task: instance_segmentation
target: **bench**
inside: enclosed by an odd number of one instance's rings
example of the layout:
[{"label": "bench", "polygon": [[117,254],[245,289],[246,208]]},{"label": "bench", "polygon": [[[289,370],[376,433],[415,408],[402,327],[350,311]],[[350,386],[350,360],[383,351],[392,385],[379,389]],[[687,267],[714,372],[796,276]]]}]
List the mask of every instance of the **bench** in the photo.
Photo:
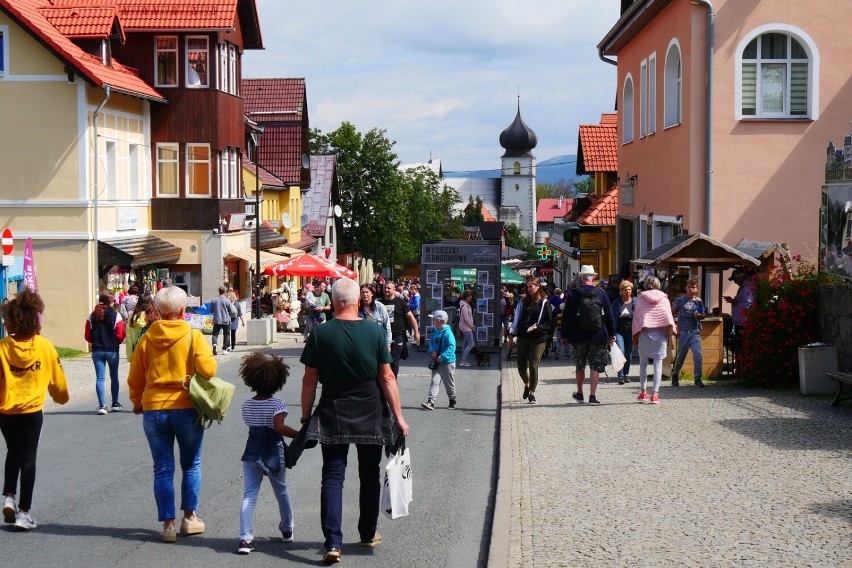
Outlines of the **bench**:
[{"label": "bench", "polygon": [[837,383],[837,393],[830,406],[838,406],[841,400],[847,398],[852,398],[852,395],[842,396],[844,385],[852,385],[852,373],[838,372],[827,372],[826,376]]}]

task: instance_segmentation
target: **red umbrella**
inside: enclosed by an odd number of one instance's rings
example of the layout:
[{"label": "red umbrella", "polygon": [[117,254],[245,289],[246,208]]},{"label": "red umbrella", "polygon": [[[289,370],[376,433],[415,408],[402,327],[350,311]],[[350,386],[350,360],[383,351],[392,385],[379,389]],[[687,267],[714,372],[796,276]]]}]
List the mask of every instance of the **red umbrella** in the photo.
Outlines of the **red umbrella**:
[{"label": "red umbrella", "polygon": [[347,268],[311,254],[303,254],[267,267],[263,273],[268,275],[287,276],[327,277],[336,278],[345,277],[352,278],[358,275]]}]

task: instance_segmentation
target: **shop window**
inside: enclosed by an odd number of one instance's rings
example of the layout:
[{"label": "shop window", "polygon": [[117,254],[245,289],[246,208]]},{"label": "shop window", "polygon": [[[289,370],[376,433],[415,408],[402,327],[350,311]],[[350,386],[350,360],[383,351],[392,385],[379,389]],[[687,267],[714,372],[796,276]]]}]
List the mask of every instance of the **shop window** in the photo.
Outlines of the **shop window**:
[{"label": "shop window", "polygon": [[681,124],[682,120],[682,67],[681,54],[678,43],[673,39],[667,51],[665,64],[664,77],[664,126],[669,127]]},{"label": "shop window", "polygon": [[815,46],[808,36],[799,30],[787,26],[775,25],[771,28],[764,27],[745,37],[738,50],[737,81],[739,108],[738,118],[817,118],[812,116],[817,85],[817,52]]},{"label": "shop window", "polygon": [[156,87],[176,87],[178,83],[178,40],[176,36],[158,36],[155,40],[156,45],[155,62],[156,73],[155,84]]},{"label": "shop window", "polygon": [[204,36],[190,36],[186,38],[186,66],[187,70],[186,79],[186,86],[192,88],[205,88],[209,86],[209,72],[208,60],[209,56],[208,47],[208,38]]},{"label": "shop window", "polygon": [[187,144],[186,151],[187,191],[187,197],[200,196],[205,197],[210,195],[210,171],[211,165],[209,144]]},{"label": "shop window", "polygon": [[158,143],[156,147],[157,155],[157,195],[160,197],[178,197],[179,177],[178,144]]}]

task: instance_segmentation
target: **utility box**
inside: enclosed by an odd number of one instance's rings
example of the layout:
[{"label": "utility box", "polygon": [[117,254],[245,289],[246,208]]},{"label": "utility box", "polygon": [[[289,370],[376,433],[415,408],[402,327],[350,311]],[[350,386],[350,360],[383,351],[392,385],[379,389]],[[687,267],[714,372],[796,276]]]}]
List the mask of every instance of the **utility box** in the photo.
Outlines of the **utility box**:
[{"label": "utility box", "polygon": [[272,318],[263,318],[259,319],[251,319],[246,321],[247,341],[247,345],[268,345],[272,343],[275,331],[275,320]]},{"label": "utility box", "polygon": [[798,353],[800,384],[801,395],[823,395],[834,394],[837,389],[836,383],[825,375],[829,372],[836,372],[838,369],[837,348],[832,346],[814,346],[810,347],[799,347]]}]

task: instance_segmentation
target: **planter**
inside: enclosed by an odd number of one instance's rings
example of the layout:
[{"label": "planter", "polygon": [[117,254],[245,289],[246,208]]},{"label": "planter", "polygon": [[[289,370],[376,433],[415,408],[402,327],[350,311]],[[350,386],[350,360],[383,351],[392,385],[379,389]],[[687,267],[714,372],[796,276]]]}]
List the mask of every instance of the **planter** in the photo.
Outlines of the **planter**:
[{"label": "planter", "polygon": [[275,330],[275,320],[271,318],[263,318],[259,319],[251,319],[246,321],[247,341],[247,345],[269,345],[273,341]]},{"label": "planter", "polygon": [[818,346],[814,347],[799,347],[798,354],[800,385],[801,395],[821,395],[834,394],[837,389],[836,384],[826,376],[826,372],[834,372],[838,370],[837,348],[832,346]]}]

